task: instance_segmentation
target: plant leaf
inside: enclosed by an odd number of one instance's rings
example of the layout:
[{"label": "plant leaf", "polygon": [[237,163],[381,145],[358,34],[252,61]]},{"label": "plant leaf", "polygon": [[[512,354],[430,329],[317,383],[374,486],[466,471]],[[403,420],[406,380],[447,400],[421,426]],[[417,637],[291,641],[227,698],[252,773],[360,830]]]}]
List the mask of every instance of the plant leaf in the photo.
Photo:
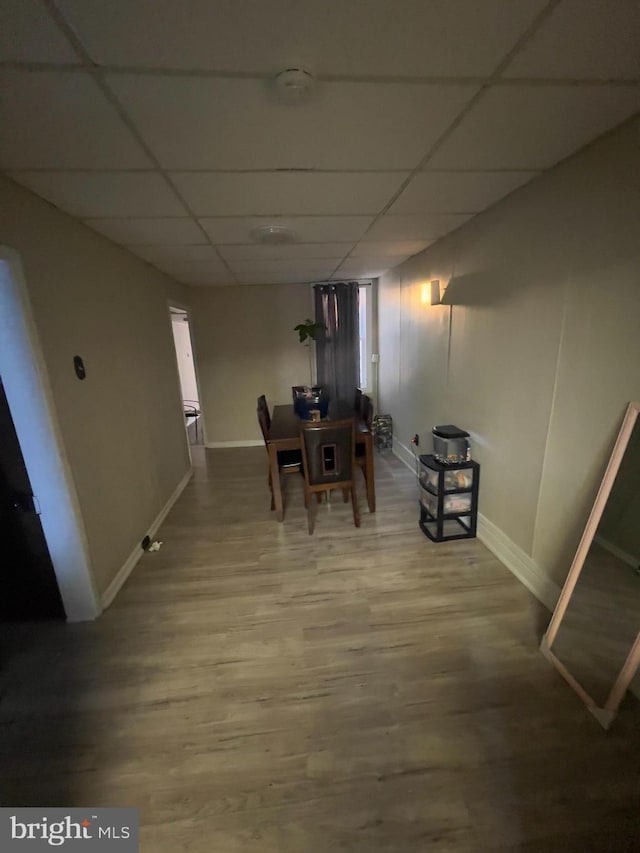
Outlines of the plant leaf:
[{"label": "plant leaf", "polygon": [[301,323],[294,327],[294,331],[297,331],[299,335],[299,339],[300,343],[304,343],[308,339],[315,340],[318,332],[324,329],[323,324],[313,322],[310,318],[306,318],[305,322]]}]

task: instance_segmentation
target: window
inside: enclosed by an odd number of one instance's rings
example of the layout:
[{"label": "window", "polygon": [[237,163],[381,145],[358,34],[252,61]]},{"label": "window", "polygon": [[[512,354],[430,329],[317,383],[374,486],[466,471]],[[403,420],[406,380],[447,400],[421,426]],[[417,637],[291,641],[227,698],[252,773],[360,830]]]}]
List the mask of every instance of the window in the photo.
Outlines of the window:
[{"label": "window", "polygon": [[373,316],[372,283],[362,284],[359,287],[359,334],[360,356],[359,362],[360,376],[360,386],[362,390],[368,392],[373,390],[372,358]]}]

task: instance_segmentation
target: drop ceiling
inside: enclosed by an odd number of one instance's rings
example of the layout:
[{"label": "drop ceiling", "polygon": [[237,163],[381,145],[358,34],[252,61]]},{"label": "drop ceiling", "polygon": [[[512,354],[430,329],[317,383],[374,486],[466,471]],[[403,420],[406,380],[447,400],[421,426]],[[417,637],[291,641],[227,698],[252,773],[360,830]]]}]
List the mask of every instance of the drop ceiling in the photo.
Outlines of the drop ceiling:
[{"label": "drop ceiling", "polygon": [[[297,282],[375,276],[414,255],[640,109],[640,2],[627,0],[179,0],[1,0],[0,9],[0,165],[12,178],[178,280],[197,285]],[[315,86],[297,103],[280,98],[273,80],[280,70],[300,66],[313,73]],[[256,227],[279,224],[295,230],[298,240],[290,245],[258,245],[250,237]]]}]

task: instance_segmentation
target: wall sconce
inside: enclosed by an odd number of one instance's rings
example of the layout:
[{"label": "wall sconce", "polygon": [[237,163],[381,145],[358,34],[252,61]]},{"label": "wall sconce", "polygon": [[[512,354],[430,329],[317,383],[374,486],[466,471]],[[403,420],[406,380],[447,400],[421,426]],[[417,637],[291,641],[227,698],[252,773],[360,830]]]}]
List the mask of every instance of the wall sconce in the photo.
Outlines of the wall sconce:
[{"label": "wall sconce", "polygon": [[441,304],[440,287],[440,280],[433,280],[429,283],[423,284],[421,288],[421,300],[422,304],[438,305]]}]

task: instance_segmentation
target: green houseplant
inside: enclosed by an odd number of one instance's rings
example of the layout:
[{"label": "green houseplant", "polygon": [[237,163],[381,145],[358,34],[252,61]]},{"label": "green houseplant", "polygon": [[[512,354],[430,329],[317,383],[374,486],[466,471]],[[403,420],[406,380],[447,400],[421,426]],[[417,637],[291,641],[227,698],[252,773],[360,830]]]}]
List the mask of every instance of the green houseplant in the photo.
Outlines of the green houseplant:
[{"label": "green houseplant", "polygon": [[297,325],[294,329],[299,334],[299,342],[307,347],[308,352],[309,368],[310,386],[313,386],[313,360],[311,343],[316,340],[318,333],[324,329],[324,325],[313,321],[308,317],[304,322]]}]

